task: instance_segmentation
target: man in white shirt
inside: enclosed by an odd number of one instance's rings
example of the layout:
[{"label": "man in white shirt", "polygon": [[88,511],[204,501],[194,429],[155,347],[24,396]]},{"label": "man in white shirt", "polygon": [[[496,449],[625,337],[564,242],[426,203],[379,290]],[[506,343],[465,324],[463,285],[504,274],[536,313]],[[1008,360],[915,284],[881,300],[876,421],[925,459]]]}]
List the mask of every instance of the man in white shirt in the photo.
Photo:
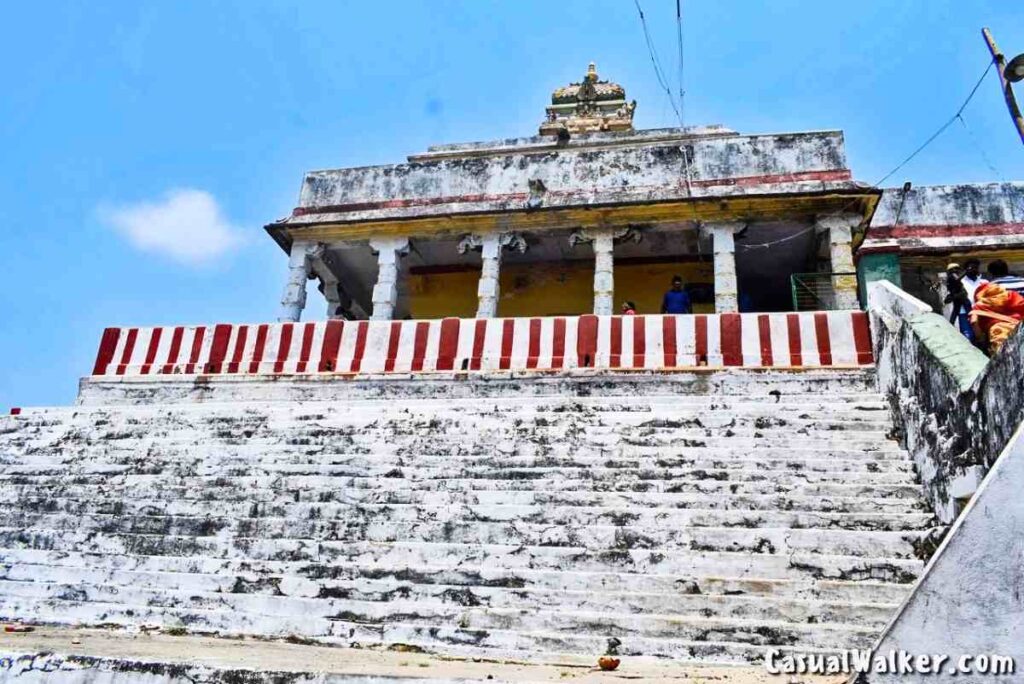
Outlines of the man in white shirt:
[{"label": "man in white shirt", "polygon": [[987,281],[980,274],[980,261],[975,258],[970,258],[964,262],[964,273],[960,281],[966,292],[968,298],[972,303],[974,300],[974,292],[979,286]]}]

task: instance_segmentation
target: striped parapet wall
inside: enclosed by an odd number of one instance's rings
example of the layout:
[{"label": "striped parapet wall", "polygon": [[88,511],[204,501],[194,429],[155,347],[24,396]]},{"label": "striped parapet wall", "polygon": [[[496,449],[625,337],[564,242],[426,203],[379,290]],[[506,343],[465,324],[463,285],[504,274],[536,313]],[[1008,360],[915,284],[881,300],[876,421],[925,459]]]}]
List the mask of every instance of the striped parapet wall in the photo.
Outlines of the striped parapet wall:
[{"label": "striped parapet wall", "polygon": [[558,371],[586,368],[610,370],[669,370],[708,367],[790,368],[870,365],[873,361],[866,313],[856,311],[687,315],[597,316],[490,319],[458,319],[390,321],[318,321],[302,323],[235,324],[144,328],[109,328],[104,331],[93,372],[93,377],[241,374],[245,375],[304,374],[373,375],[465,371]]}]

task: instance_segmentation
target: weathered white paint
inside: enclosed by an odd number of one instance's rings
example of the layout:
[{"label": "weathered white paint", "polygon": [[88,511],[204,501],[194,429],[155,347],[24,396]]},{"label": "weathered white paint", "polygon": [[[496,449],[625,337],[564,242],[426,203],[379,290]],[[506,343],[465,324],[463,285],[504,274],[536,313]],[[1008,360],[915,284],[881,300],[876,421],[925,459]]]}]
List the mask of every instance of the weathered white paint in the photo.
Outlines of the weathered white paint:
[{"label": "weathered white paint", "polygon": [[738,222],[709,222],[702,225],[702,232],[711,236],[714,266],[714,277],[715,309],[717,313],[738,312],[738,288],[736,272],[735,249],[734,234],[744,228],[746,223]]},{"label": "weathered white paint", "polygon": [[[867,370],[804,373],[769,372],[638,378],[648,393],[631,392],[631,381],[562,383],[543,396],[531,393],[545,382],[507,382],[499,396],[490,380],[455,379],[429,386],[324,382],[337,391],[376,393],[376,397],[307,401],[165,404],[47,409],[0,417],[0,450],[5,456],[0,486],[0,616],[66,624],[180,624],[190,631],[311,638],[326,644],[385,648],[401,643],[446,653],[537,661],[560,653],[599,654],[615,635],[623,655],[747,662],[773,643],[792,649],[834,649],[868,644],[921,569],[911,544],[928,520],[904,454],[885,437],[890,426]],[[711,629],[717,636],[711,650],[695,649]],[[287,378],[278,387],[301,387]]]},{"label": "weathered white paint", "polygon": [[950,657],[954,666],[961,655],[1000,655],[1014,658],[1016,667],[1012,675],[1002,677],[950,676],[946,667],[939,676],[911,674],[898,676],[869,674],[864,681],[874,684],[889,682],[956,682],[966,680],[1018,681],[1024,661],[1024,605],[1021,569],[1024,565],[1024,500],[1019,489],[1024,479],[1024,428],[1023,424],[1016,431],[967,507],[954,524],[907,599],[878,641],[876,651],[886,654],[891,648],[917,654],[944,654]]},{"label": "weathered white paint", "polygon": [[394,311],[398,298],[398,288],[397,284],[399,263],[400,257],[408,251],[409,243],[407,237],[397,238],[378,238],[370,240],[370,246],[378,254],[378,273],[372,296],[372,320],[391,320],[394,315]]},{"label": "weathered white paint", "polygon": [[1015,333],[990,361],[968,342],[948,320],[931,312],[930,308],[884,280],[869,284],[869,307],[880,386],[890,399],[894,419],[902,441],[914,459],[927,495],[939,519],[946,523],[955,519],[962,501],[971,495],[1024,416],[1024,336]]},{"label": "weathered white paint", "polygon": [[975,252],[996,249],[1019,249],[1024,247],[1024,182],[1004,182],[929,186],[916,186],[905,192],[900,188],[885,189],[871,221],[871,228],[861,246],[860,251],[897,251],[908,254],[923,253]]},{"label": "weathered white paint", "polygon": [[[743,135],[717,130],[694,132],[666,129],[620,134],[585,134],[573,137],[568,146],[560,147],[550,138],[537,138],[503,144],[471,144],[448,147],[443,157],[418,157],[406,164],[307,172],[299,200],[299,212],[284,222],[290,226],[333,220],[364,220],[527,208],[530,199],[529,180],[541,180],[545,185],[544,206],[549,208],[592,205],[599,203],[689,198],[694,195],[740,195],[856,188],[847,169],[843,136],[838,131],[758,135]],[[679,182],[686,150],[691,180],[689,188]]]},{"label": "weathered white paint", "polygon": [[311,262],[323,253],[323,245],[315,242],[305,241],[295,241],[292,245],[288,267],[288,280],[282,295],[279,321],[298,321],[306,303],[306,284],[311,272]]}]

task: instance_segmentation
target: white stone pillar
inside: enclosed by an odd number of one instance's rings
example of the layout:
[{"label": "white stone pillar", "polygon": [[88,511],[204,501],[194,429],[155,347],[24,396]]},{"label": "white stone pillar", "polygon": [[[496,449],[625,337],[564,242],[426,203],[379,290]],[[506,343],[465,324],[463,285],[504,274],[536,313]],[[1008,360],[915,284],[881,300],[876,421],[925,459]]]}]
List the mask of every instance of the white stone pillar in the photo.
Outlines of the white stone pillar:
[{"label": "white stone pillar", "polygon": [[613,254],[614,242],[614,236],[611,230],[602,230],[595,233],[593,241],[593,247],[595,256],[594,277],[594,301],[593,314],[598,315],[611,315],[614,310],[614,258]]},{"label": "white stone pillar", "polygon": [[389,320],[393,318],[398,296],[397,284],[399,261],[400,257],[408,251],[408,238],[403,237],[383,238],[369,240],[370,247],[378,254],[378,277],[372,293],[372,309],[371,320]]},{"label": "white stone pillar", "polygon": [[860,309],[857,293],[857,281],[852,250],[852,230],[861,223],[860,215],[838,215],[819,218],[815,223],[819,231],[827,231],[831,272],[846,274],[832,277],[832,287],[834,295],[834,306],[838,309]]},{"label": "white stone pillar", "polygon": [[715,309],[717,313],[732,312],[738,312],[738,288],[736,271],[734,234],[744,228],[746,224],[742,222],[715,222],[704,224],[703,229],[711,238],[712,242],[714,277]]},{"label": "white stone pillar", "polygon": [[293,321],[299,321],[306,302],[306,282],[311,274],[312,261],[323,253],[324,246],[315,242],[303,241],[294,241],[292,245],[289,260],[289,271],[288,280],[283,292],[278,320],[284,322]]},{"label": "white stone pillar", "polygon": [[593,314],[598,315],[611,315],[614,311],[614,244],[617,239],[632,239],[638,243],[641,238],[641,233],[628,226],[620,228],[602,228],[579,230],[572,233],[569,239],[571,246],[581,242],[590,242],[593,246],[595,257],[594,280],[594,301]]},{"label": "white stone pillar", "polygon": [[527,246],[524,237],[515,233],[491,233],[483,235],[467,235],[459,242],[458,251],[463,254],[472,249],[481,248],[481,273],[478,285],[478,305],[476,318],[489,318],[497,316],[498,302],[500,295],[500,285],[499,281],[503,250],[507,247],[524,252]]}]

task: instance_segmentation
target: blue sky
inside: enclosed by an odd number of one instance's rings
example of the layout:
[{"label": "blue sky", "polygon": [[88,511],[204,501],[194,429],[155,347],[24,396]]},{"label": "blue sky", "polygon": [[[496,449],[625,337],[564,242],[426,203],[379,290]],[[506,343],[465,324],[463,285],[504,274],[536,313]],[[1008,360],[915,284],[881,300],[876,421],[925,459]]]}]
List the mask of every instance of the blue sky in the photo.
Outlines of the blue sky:
[{"label": "blue sky", "polygon": [[[5,8],[0,38],[0,280],[0,407],[71,403],[79,377],[89,372],[103,326],[271,320],[276,316],[287,261],[261,227],[291,211],[306,169],[396,162],[430,144],[526,135],[535,131],[552,88],[580,78],[589,60],[638,100],[637,127],[674,125],[672,112],[655,79],[632,0],[292,2],[244,0],[135,2],[15,3]],[[684,0],[686,122],[724,124],[745,133],[843,128],[851,167],[858,179],[873,184],[951,116],[984,69],[988,56],[978,30],[988,24],[1008,55],[1024,52],[1024,4],[998,0],[837,3],[818,0]],[[966,129],[958,122],[892,180],[890,184],[1024,179],[1024,153],[1002,101],[992,72],[965,113]],[[641,0],[662,62],[676,79],[674,0]]]}]

